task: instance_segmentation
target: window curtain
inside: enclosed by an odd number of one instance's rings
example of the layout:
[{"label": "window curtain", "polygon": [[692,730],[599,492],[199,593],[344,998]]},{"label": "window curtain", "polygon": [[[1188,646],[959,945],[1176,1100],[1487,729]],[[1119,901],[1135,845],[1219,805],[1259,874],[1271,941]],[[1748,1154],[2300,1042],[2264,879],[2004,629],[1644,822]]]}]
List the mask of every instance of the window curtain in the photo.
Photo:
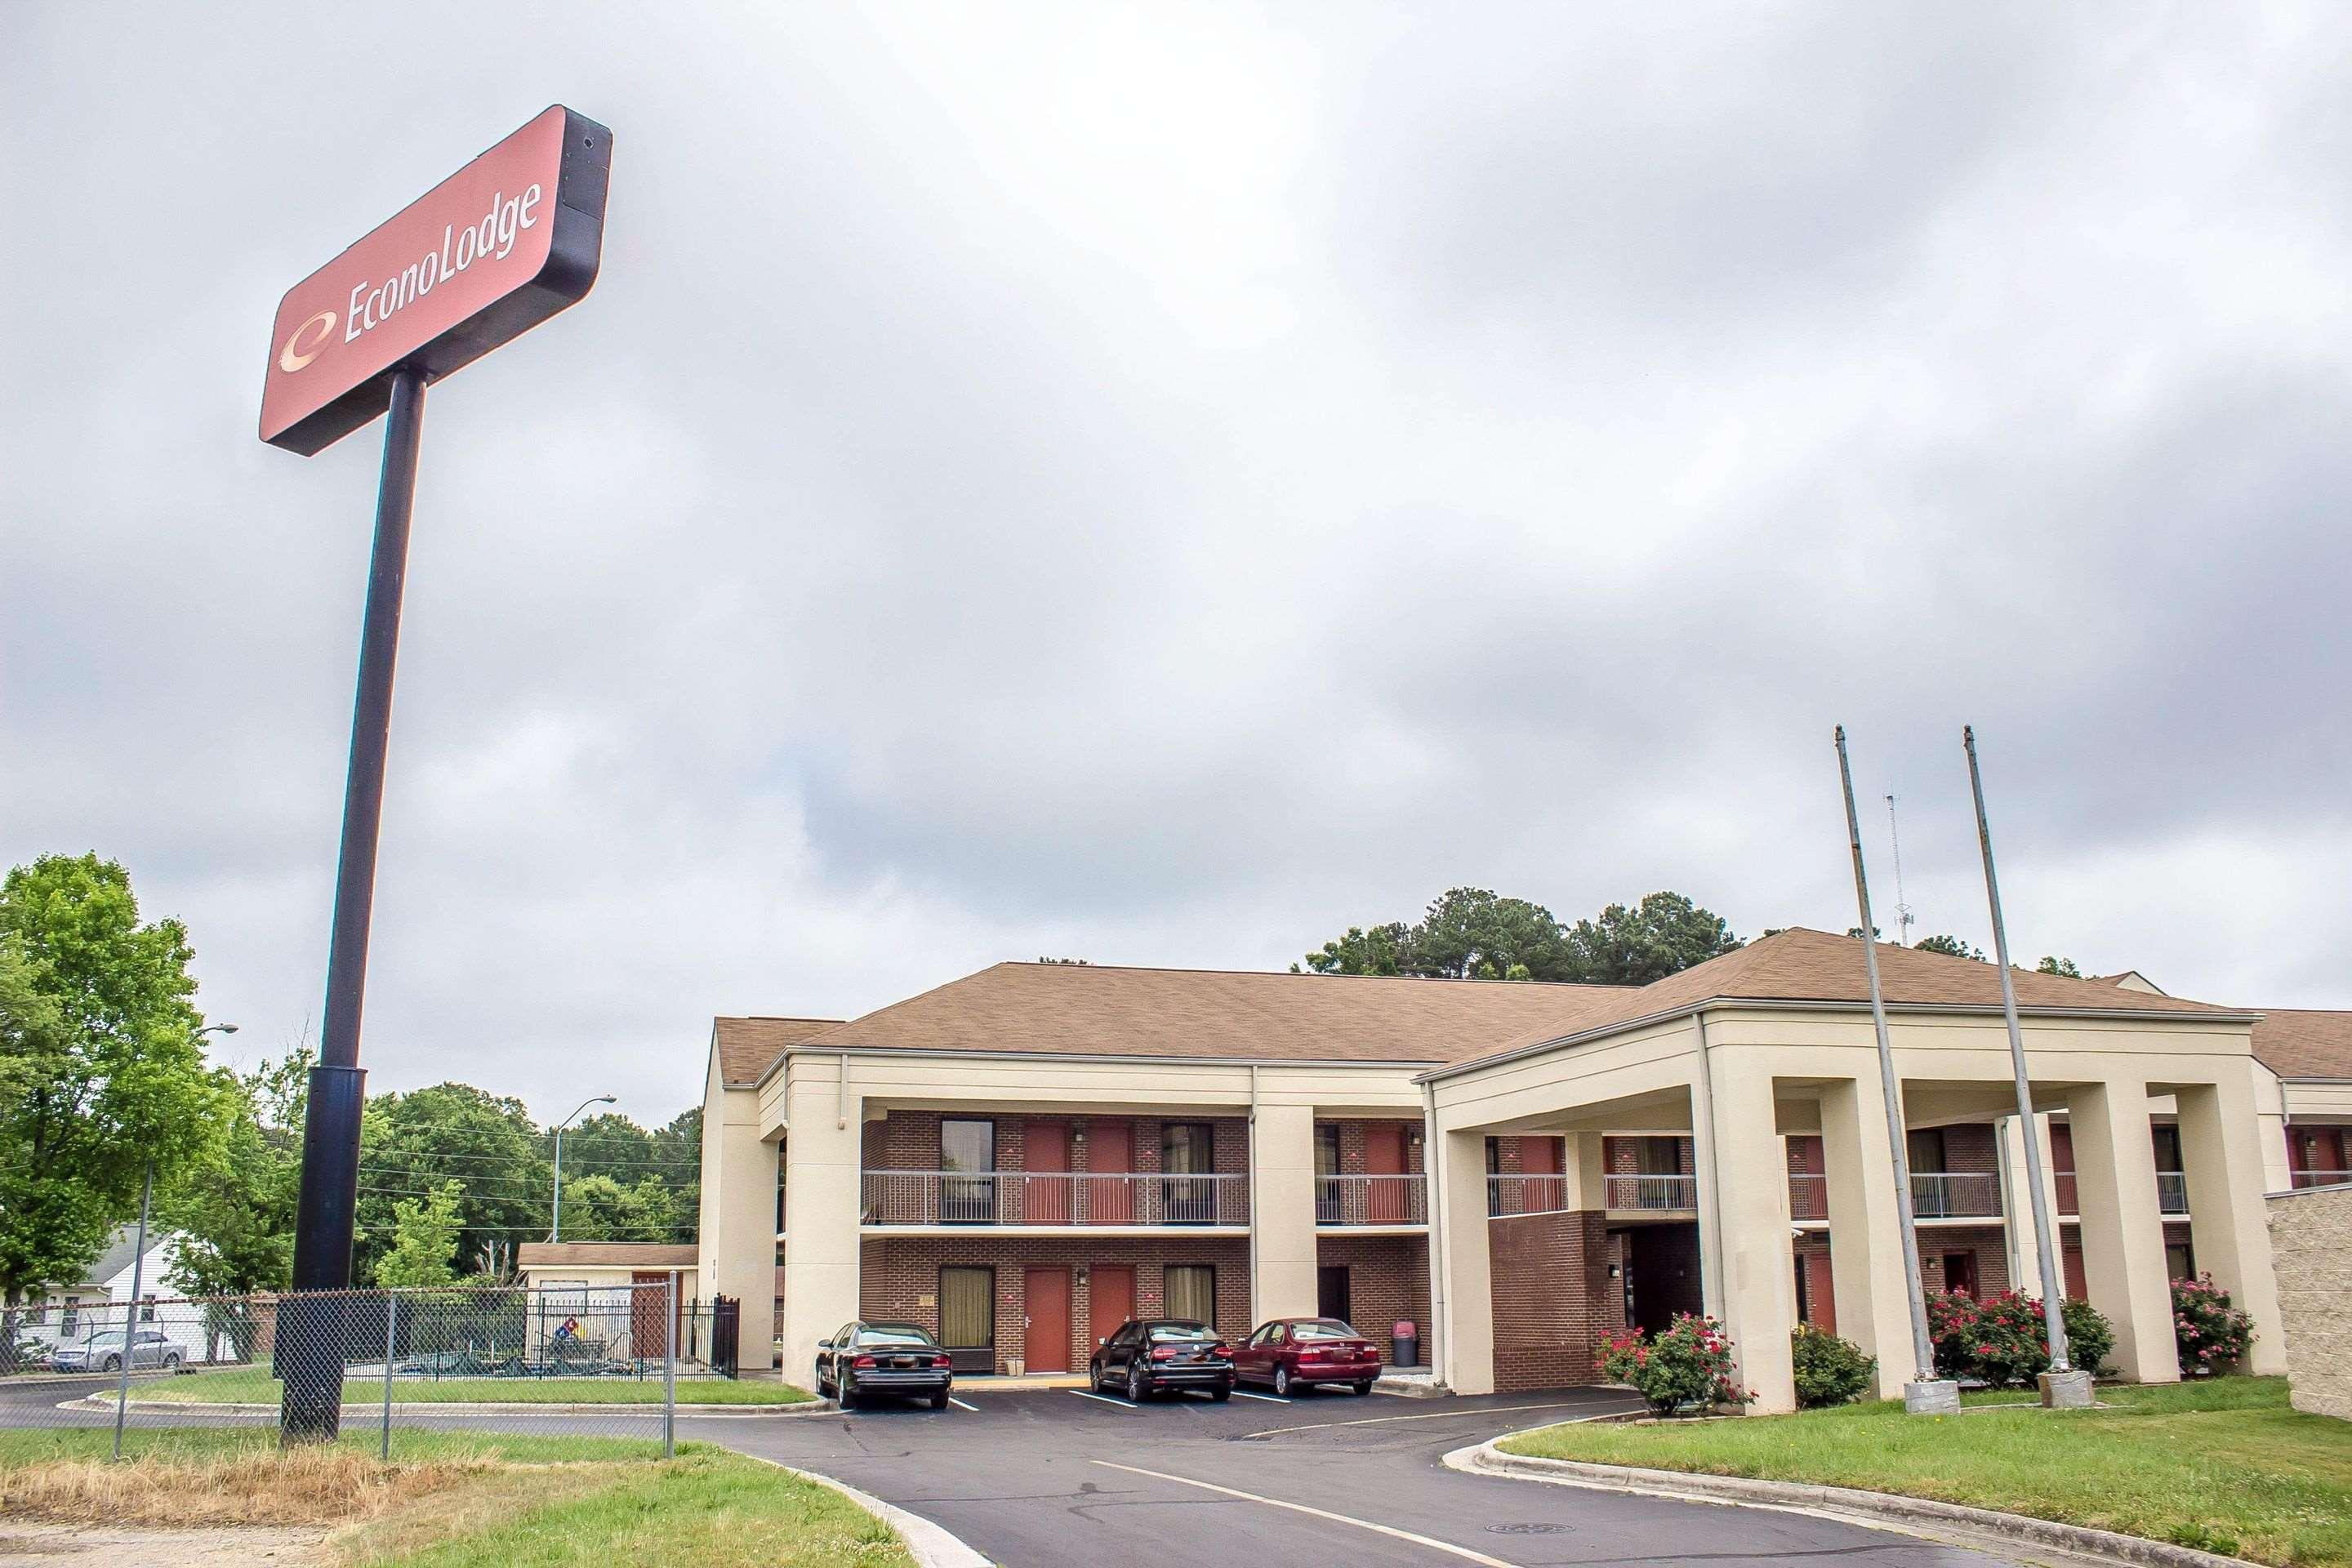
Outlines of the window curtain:
[{"label": "window curtain", "polygon": [[1169,1266],[1165,1270],[1165,1296],[1167,1315],[1171,1318],[1190,1320],[1211,1325],[1215,1323],[1214,1269],[1209,1266]]},{"label": "window curtain", "polygon": [[983,1268],[942,1268],[938,1278],[941,1344],[952,1349],[987,1348],[994,1343],[993,1270]]}]

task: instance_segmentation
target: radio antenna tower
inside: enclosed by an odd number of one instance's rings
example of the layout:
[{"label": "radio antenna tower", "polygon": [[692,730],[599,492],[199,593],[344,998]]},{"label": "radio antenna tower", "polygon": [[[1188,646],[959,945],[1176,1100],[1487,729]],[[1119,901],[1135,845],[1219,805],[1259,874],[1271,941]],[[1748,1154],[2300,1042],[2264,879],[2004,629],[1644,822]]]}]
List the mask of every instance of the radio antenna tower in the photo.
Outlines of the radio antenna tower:
[{"label": "radio antenna tower", "polygon": [[1896,824],[1895,797],[1892,793],[1885,795],[1888,810],[1896,892],[1895,910],[1897,928],[1897,945],[1907,947],[1910,930],[1915,921],[1913,911],[1905,900],[1898,831]]}]

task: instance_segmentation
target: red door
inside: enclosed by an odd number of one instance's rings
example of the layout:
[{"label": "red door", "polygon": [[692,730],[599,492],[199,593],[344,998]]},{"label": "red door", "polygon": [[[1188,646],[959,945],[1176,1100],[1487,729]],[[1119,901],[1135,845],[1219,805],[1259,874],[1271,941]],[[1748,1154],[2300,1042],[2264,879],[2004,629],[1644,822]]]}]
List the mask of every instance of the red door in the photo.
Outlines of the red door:
[{"label": "red door", "polygon": [[1089,1279],[1089,1318],[1090,1339],[1097,1347],[1135,1314],[1135,1269],[1131,1265],[1093,1265]]},{"label": "red door", "polygon": [[1528,1212],[1549,1213],[1564,1209],[1565,1191],[1561,1176],[1561,1152],[1559,1140],[1547,1136],[1523,1136],[1519,1142],[1522,1171],[1525,1174]]},{"label": "red door", "polygon": [[1024,1352],[1027,1373],[1066,1373],[1070,1367],[1070,1272],[1065,1268],[1029,1268],[1024,1274],[1024,1308],[1026,1319]]},{"label": "red door", "polygon": [[[1403,1129],[1396,1123],[1372,1122],[1365,1127],[1365,1156],[1367,1174],[1373,1177],[1402,1176],[1404,1173]],[[1373,1179],[1365,1183],[1368,1189],[1367,1219],[1372,1224],[1397,1224],[1404,1221],[1407,1205],[1403,1182]]]},{"label": "red door", "polygon": [[1089,1169],[1103,1175],[1087,1183],[1087,1222],[1096,1224],[1120,1225],[1134,1224],[1133,1185],[1125,1176],[1134,1169],[1132,1125],[1125,1121],[1093,1122],[1090,1131]]},{"label": "red door", "polygon": [[1068,1178],[1070,1147],[1067,1123],[1057,1121],[1033,1121],[1027,1125],[1024,1142],[1024,1162],[1028,1174],[1024,1179],[1025,1223],[1035,1225],[1067,1225],[1071,1217],[1071,1189]]}]

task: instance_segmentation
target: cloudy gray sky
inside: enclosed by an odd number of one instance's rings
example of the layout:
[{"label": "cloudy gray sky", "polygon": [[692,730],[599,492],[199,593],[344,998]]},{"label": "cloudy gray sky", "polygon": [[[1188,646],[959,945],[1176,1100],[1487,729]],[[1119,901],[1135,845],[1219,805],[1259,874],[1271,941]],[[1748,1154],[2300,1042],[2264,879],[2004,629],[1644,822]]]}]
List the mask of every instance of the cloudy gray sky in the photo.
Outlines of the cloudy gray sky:
[{"label": "cloudy gray sky", "polygon": [[1408,916],[1448,884],[1492,885],[1575,915],[1662,887],[1687,890],[1739,928],[1852,923],[1830,728],[1849,725],[1865,798],[1900,795],[1906,889],[1921,926],[1988,942],[1958,736],[1982,732],[2016,942],[2227,1003],[2351,1005],[2352,743],[2346,733],[2352,22],[2331,5],[1304,6],[122,5],[0,5],[0,858],[94,848],[130,865],[149,910],[190,922],[208,1006],[250,1058],[318,1015],[379,426],[303,460],[253,437],[272,309],[284,289],[551,100],[610,124],[616,145],[603,278],[580,308],[433,390],[415,534],[363,1052],[377,1089],[464,1077],[555,1113],[602,1089],[649,1119],[692,1101],[713,1012],[856,1013],[1003,957],[1277,967],[1349,922]]}]

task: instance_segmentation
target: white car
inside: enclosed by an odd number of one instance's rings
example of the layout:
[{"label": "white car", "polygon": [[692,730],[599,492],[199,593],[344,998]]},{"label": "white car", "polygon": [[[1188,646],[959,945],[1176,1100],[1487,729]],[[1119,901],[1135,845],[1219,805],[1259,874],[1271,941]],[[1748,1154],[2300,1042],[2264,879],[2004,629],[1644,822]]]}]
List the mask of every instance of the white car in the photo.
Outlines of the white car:
[{"label": "white car", "polygon": [[[124,1332],[119,1330],[98,1333],[75,1344],[59,1347],[54,1353],[50,1365],[58,1372],[117,1372],[123,1366]],[[160,1330],[140,1330],[135,1336],[132,1358],[133,1370],[155,1368],[176,1372],[184,1357],[183,1349]]]}]

